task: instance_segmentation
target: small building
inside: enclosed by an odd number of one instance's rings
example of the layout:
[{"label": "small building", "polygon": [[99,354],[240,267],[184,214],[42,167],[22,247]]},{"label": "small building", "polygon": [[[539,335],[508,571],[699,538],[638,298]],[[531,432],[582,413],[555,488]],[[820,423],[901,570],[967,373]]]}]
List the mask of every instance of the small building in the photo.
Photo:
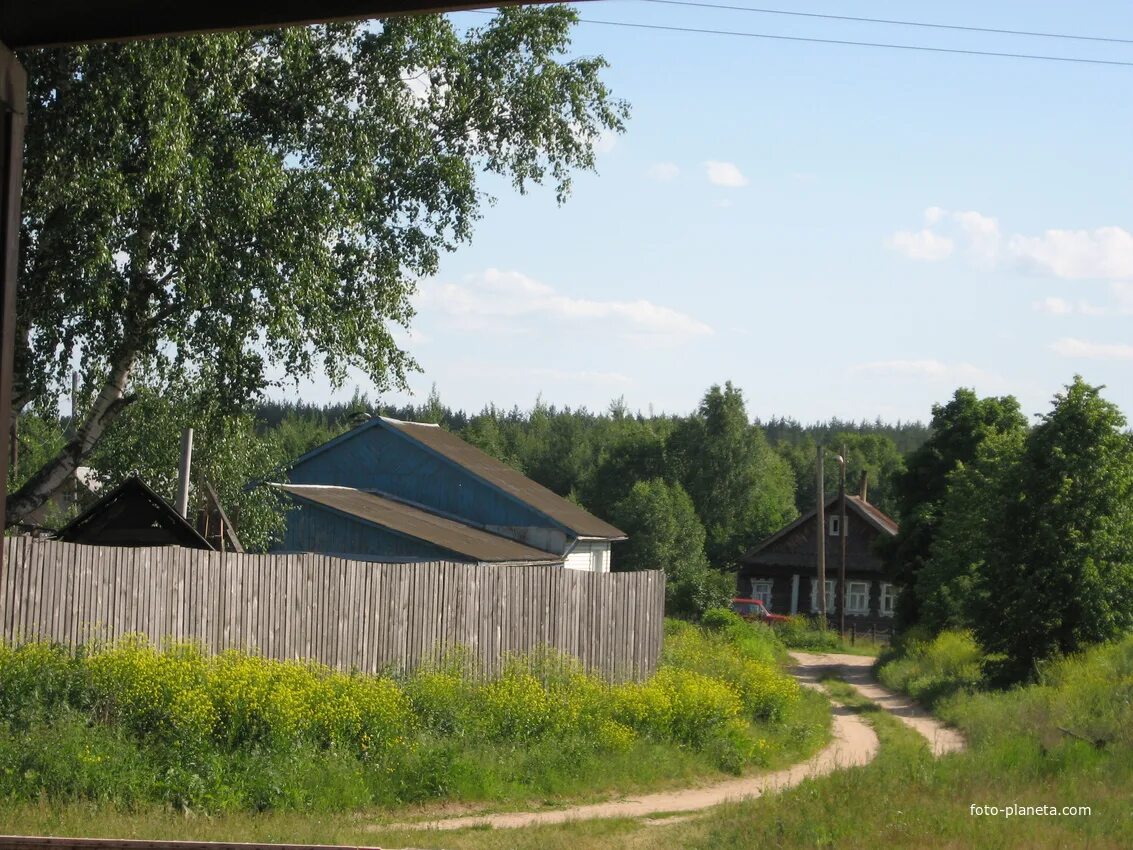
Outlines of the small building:
[{"label": "small building", "polygon": [[136,476],[131,476],[106,494],[58,532],[57,538],[64,541],[91,545],[133,547],[174,545],[211,551],[215,548],[183,517],[171,505]]},{"label": "small building", "polygon": [[610,572],[610,543],[627,538],[623,532],[438,426],[376,417],[296,459],[287,470],[287,482],[276,485],[293,502],[283,539],[274,552],[321,552],[374,561],[413,561],[452,560],[495,563],[544,561],[593,572]]},{"label": "small building", "polygon": [[[846,495],[846,529],[841,528],[839,497],[835,496],[825,505],[825,526],[822,531],[825,544],[826,572],[826,607],[828,617],[837,617],[836,587],[841,559],[841,545],[843,532],[846,540],[846,623],[859,626],[888,626],[894,613],[896,586],[884,580],[883,561],[874,551],[877,539],[897,535],[898,523],[860,496]],[[779,614],[817,614],[819,598],[817,571],[816,510],[812,510],[753,547],[742,557],[736,587],[738,597],[761,599],[771,612]]]}]

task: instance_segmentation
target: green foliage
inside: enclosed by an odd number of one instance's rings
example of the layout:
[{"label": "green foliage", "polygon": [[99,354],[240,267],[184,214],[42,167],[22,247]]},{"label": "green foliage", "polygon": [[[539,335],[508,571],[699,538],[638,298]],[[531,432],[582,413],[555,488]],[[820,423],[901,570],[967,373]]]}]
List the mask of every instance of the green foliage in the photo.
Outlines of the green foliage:
[{"label": "green foliage", "polygon": [[1013,396],[979,399],[972,390],[959,389],[947,404],[933,406],[932,436],[906,459],[906,471],[897,478],[896,500],[901,523],[899,534],[887,546],[887,557],[892,578],[901,588],[897,610],[899,626],[912,624],[918,617],[918,599],[911,590],[920,571],[930,558],[949,482],[948,476],[960,463],[969,464],[976,460],[979,447],[990,436],[1022,432],[1027,425]]},{"label": "green foliage", "polygon": [[840,645],[838,633],[826,627],[824,622],[819,618],[810,618],[801,614],[796,614],[775,626],[776,634],[785,646],[795,649],[820,650],[838,649]]},{"label": "green foliage", "polygon": [[794,502],[794,480],[790,468],[770,447],[761,429],[749,423],[741,391],[728,381],[723,389],[717,385],[710,388],[695,415],[684,421],[671,438],[670,447],[680,458],[681,480],[693,501],[706,531],[706,550],[710,563],[719,568],[732,567],[751,545],[776,530],[797,515]]},{"label": "green foliage", "polygon": [[337,386],[357,367],[380,389],[401,385],[417,364],[395,341],[391,328],[410,324],[415,281],[436,271],[441,254],[469,240],[485,199],[477,178],[485,173],[509,179],[518,191],[550,181],[560,202],[569,195],[573,171],[594,168],[594,144],[604,131],[621,131],[629,110],[602,83],[603,58],[568,56],[576,11],[565,6],[503,9],[482,24],[461,30],[441,15],[398,16],[373,24],[356,22],[27,51],[21,55],[29,80],[16,368],[15,409],[64,389],[75,357],[80,361],[86,399],[121,393],[120,376],[144,364],[162,385],[184,370],[210,370],[213,392],[224,405],[240,407],[273,383],[321,373]]},{"label": "green foliage", "polygon": [[1054,398],[1053,408],[1026,437],[1018,467],[1016,494],[1002,505],[998,526],[999,540],[982,574],[987,610],[976,625],[979,638],[988,651],[1006,654],[1005,673],[1015,679],[1033,675],[1036,662],[1114,638],[1133,627],[1133,438],[1123,430],[1126,422],[1116,406],[1100,397],[1100,387],[1092,387],[1078,377]]},{"label": "green foliage", "polygon": [[972,692],[983,684],[984,655],[970,632],[944,631],[929,640],[907,636],[901,645],[901,653],[887,660],[883,658],[878,674],[883,684],[895,690],[901,691],[930,706],[958,692]]},{"label": "green foliage", "polygon": [[614,549],[614,569],[623,571],[661,569],[666,573],[666,609],[670,615],[696,617],[710,607],[726,604],[732,594],[732,581],[709,568],[704,552],[705,533],[691,500],[679,484],[668,484],[659,478],[635,483],[627,496],[612,507],[609,518],[630,538]]},{"label": "green foliage", "polygon": [[1017,497],[1018,466],[1025,434],[1020,428],[990,435],[976,448],[976,456],[971,463],[959,462],[948,476],[948,488],[941,502],[936,530],[929,548],[929,556],[915,577],[914,593],[919,613],[919,625],[931,633],[947,629],[974,629],[983,616],[994,616],[999,593],[981,578],[989,560],[1003,559],[1008,553],[996,550],[1002,543],[1003,507]]},{"label": "green foliage", "polygon": [[682,769],[740,771],[747,763],[768,761],[787,749],[814,742],[817,732],[793,680],[774,667],[774,637],[739,621],[711,632],[679,622],[669,626],[664,662],[654,677],[642,683],[609,684],[583,671],[578,661],[548,650],[509,660],[499,678],[484,682],[471,674],[473,658],[460,652],[403,679],[340,673],[315,664],[272,661],[233,651],[210,657],[195,646],[172,645],[158,651],[136,636],[86,653],[48,645],[0,646],[0,799],[108,800],[127,805],[159,802],[182,808],[221,810],[286,808],[321,810],[462,795],[483,798],[592,781],[610,761],[634,777],[633,762],[680,762]]}]

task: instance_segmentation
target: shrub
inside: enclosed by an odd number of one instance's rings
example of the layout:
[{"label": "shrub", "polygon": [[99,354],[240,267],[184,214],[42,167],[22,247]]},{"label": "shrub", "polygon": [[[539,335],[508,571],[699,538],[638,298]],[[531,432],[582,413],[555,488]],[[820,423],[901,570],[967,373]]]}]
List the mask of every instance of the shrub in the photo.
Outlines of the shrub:
[{"label": "shrub", "polygon": [[901,645],[901,654],[892,660],[882,664],[879,670],[879,677],[884,684],[931,705],[958,691],[970,691],[979,687],[983,681],[984,656],[969,632],[946,631],[927,641],[907,636]]}]

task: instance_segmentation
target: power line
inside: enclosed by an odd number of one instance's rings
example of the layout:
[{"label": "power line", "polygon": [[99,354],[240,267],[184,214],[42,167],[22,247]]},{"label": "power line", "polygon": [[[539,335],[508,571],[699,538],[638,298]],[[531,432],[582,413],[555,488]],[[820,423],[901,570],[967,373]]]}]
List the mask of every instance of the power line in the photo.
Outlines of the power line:
[{"label": "power line", "polygon": [[[742,37],[760,39],[851,46],[898,50],[1033,60],[1127,67],[1133,67],[1133,62],[1125,61],[1003,52],[987,51],[914,45],[794,36],[726,30],[706,29],[638,23],[598,20],[580,17],[579,23],[649,30]],[[489,11],[481,14],[494,14]]]},{"label": "power line", "polygon": [[640,0],[646,2],[668,5],[750,12],[754,13],[857,22],[974,32],[1048,38],[1124,44],[1133,44],[1133,39],[1079,35],[991,28],[963,25],[957,25],[901,20],[850,16],[793,11],[701,2],[690,0]]}]

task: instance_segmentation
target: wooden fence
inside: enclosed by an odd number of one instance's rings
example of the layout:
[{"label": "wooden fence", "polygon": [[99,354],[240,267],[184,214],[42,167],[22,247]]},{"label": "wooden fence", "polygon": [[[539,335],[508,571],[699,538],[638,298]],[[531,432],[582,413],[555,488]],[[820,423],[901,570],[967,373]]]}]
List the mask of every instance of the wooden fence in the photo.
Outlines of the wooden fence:
[{"label": "wooden fence", "polygon": [[156,643],[164,639],[199,642],[213,652],[233,647],[276,659],[311,659],[339,669],[370,672],[411,670],[457,646],[469,649],[482,675],[495,676],[507,655],[549,646],[578,658],[586,668],[615,681],[643,677],[656,670],[663,631],[664,574],[658,571],[596,574],[543,565],[507,566],[450,563],[394,564],[353,561],[323,555],[250,555],[185,549],[97,547],[23,537],[6,539],[0,587],[2,638],[13,643],[41,639],[76,645],[141,633]]}]

